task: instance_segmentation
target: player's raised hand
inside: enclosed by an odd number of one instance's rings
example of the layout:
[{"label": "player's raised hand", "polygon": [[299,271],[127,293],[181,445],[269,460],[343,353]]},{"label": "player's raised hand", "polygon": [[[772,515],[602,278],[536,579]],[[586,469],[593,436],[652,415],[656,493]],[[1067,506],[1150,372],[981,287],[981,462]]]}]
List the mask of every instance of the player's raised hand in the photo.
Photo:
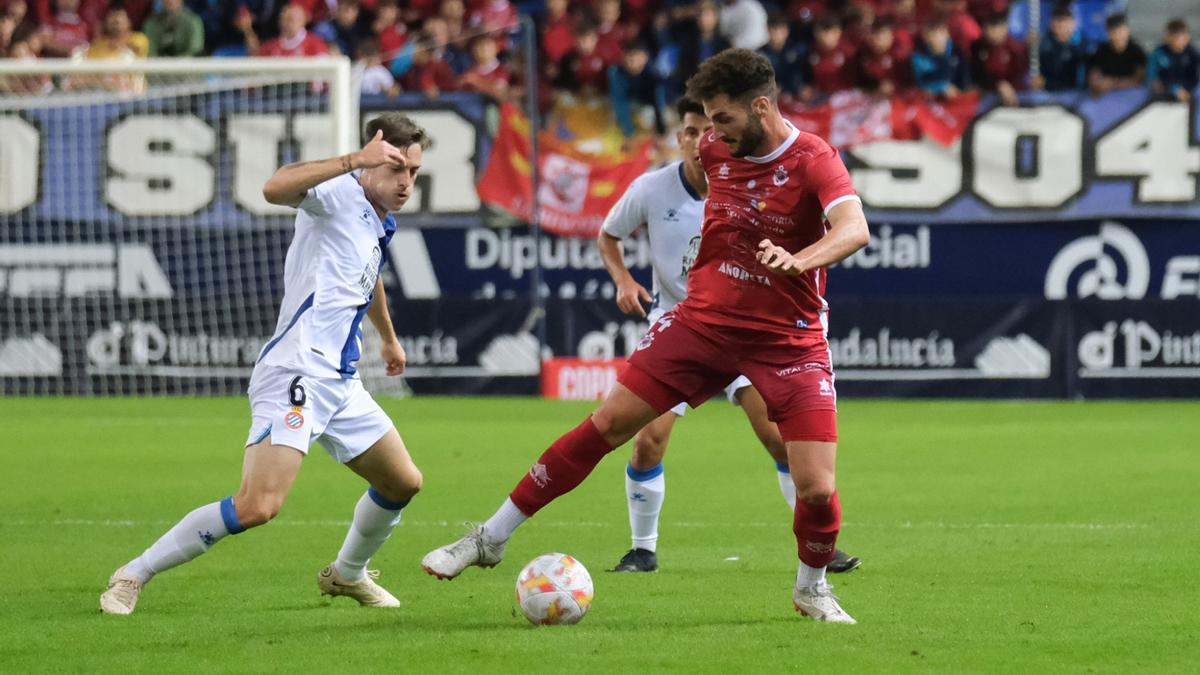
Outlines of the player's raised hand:
[{"label": "player's raised hand", "polygon": [[788,251],[782,247],[773,244],[770,239],[764,239],[759,244],[759,250],[756,254],[756,259],[774,273],[791,276],[799,275],[804,271],[798,260]]},{"label": "player's raised hand", "polygon": [[645,318],[647,314],[641,304],[643,300],[648,303],[653,301],[652,295],[644,287],[630,276],[617,284],[617,302],[619,309],[625,313]]},{"label": "player's raised hand", "polygon": [[385,342],[382,349],[382,356],[386,366],[386,375],[393,376],[400,375],[404,371],[406,364],[406,354],[404,348],[397,339],[389,342]]},{"label": "player's raised hand", "polygon": [[407,163],[407,158],[403,152],[383,139],[383,133],[380,129],[371,140],[358,153],[358,163],[361,168],[372,168],[386,164],[397,167],[404,167]]}]

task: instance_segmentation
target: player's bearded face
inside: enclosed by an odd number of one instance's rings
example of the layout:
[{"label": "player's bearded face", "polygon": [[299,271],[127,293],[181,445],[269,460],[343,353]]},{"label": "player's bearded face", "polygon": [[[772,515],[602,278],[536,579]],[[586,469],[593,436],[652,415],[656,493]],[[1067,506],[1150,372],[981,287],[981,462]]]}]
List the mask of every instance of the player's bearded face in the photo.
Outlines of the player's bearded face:
[{"label": "player's bearded face", "polygon": [[731,148],[731,154],[736,157],[745,157],[751,155],[763,142],[765,138],[765,132],[762,122],[762,117],[751,108],[748,112],[747,122],[735,146]]}]

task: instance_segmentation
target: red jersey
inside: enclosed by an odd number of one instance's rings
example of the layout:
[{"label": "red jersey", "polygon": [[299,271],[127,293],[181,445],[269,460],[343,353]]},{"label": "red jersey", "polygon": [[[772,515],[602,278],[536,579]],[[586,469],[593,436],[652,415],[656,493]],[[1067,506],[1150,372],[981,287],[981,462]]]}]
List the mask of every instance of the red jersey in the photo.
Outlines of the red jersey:
[{"label": "red jersey", "polygon": [[573,47],[574,41],[571,19],[567,14],[557,20],[547,22],[544,26],[542,32],[542,46],[548,63],[557,63],[569,53]]},{"label": "red jersey", "polygon": [[889,81],[897,91],[907,86],[912,82],[910,62],[911,55],[898,44],[894,44],[890,51],[880,54],[868,46],[859,52],[858,61],[858,83],[864,89],[873,91]]},{"label": "red jersey", "polygon": [[509,71],[495,59],[492,63],[483,65],[475,65],[461,76],[461,84],[463,89],[469,91],[479,91],[490,95],[496,98],[500,98],[510,85],[511,77]]},{"label": "red jersey", "polygon": [[597,43],[595,51],[600,55],[607,65],[613,65],[619,62],[623,55],[625,36],[625,28],[620,24],[614,24],[608,28],[603,27],[597,28]]},{"label": "red jersey", "polygon": [[327,45],[319,36],[303,31],[290,39],[281,36],[265,43],[261,46],[258,56],[266,57],[318,56],[330,53]]},{"label": "red jersey", "polygon": [[77,50],[88,46],[90,31],[88,24],[77,14],[71,13],[63,13],[50,21],[45,27],[54,40],[68,50]]},{"label": "red jersey", "polygon": [[675,311],[699,323],[747,329],[760,333],[763,344],[808,344],[824,335],[826,269],[809,270],[798,276],[784,276],[770,272],[756,260],[759,242],[766,238],[794,253],[821,239],[828,230],[825,215],[832,206],[857,196],[847,170],[836,151],[820,137],[793,129],[791,135],[778,149],[763,157],[734,158],[725,142],[716,140],[711,131],[700,140],[700,158],[709,182],[700,249],[688,276],[688,295]]},{"label": "red jersey", "polygon": [[993,45],[983,38],[977,40],[971,49],[972,76],[976,85],[988,90],[994,90],[999,81],[1006,81],[1017,90],[1022,90],[1028,73],[1028,54],[1026,44],[1010,37],[1001,45]]},{"label": "red jersey", "polygon": [[832,94],[855,86],[853,65],[854,57],[852,49],[846,43],[826,52],[814,47],[809,57],[813,80],[813,84],[820,93],[827,94]]},{"label": "red jersey", "polygon": [[380,50],[385,63],[389,62],[397,56],[407,41],[407,25],[399,21],[381,30],[379,34]]}]

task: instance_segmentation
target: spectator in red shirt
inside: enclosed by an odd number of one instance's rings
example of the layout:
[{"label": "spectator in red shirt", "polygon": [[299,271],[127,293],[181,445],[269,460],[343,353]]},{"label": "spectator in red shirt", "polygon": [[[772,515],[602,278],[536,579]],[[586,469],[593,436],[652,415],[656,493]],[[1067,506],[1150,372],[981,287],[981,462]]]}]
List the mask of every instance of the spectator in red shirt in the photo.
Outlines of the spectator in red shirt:
[{"label": "spectator in red shirt", "polygon": [[79,13],[80,0],[56,0],[56,11],[54,17],[43,25],[41,31],[41,55],[53,57],[66,57],[87,47],[90,38],[93,33],[93,27],[88,24]]},{"label": "spectator in red shirt", "polygon": [[575,27],[575,35],[574,48],[560,63],[554,86],[587,97],[603,96],[607,94],[607,67],[603,59],[597,51],[598,39],[596,24],[589,18],[584,17],[578,20]]},{"label": "spectator in red shirt", "polygon": [[871,33],[875,18],[875,14],[872,6],[861,4],[855,4],[848,7],[842,16],[842,24],[843,32],[842,41],[856,51],[861,50],[870,39]]},{"label": "spectator in red shirt", "polygon": [[983,90],[997,93],[1005,105],[1013,106],[1018,104],[1017,90],[1025,90],[1028,71],[1028,55],[1026,45],[1009,36],[1006,17],[1002,14],[995,14],[985,21],[983,36],[971,46],[971,70],[974,83]]},{"label": "spectator in red shirt", "polygon": [[541,44],[546,63],[556,65],[564,58],[571,49],[574,39],[572,21],[568,13],[568,0],[547,0],[546,5],[547,11],[541,27]]},{"label": "spectator in red shirt", "polygon": [[460,81],[463,90],[480,92],[488,95],[497,100],[505,100],[511,81],[510,73],[498,59],[498,51],[495,37],[485,34],[477,36],[471,40],[469,49],[474,65],[463,74]]},{"label": "spectator in red shirt", "polygon": [[891,20],[886,17],[881,17],[873,24],[870,38],[867,44],[859,53],[857,64],[859,84],[866,92],[888,98],[911,83],[910,53],[897,44]]},{"label": "spectator in red shirt", "polygon": [[400,13],[397,0],[380,0],[372,25],[373,32],[378,36],[380,51],[383,63],[387,64],[396,57],[407,42],[407,25],[399,20]]},{"label": "spectator in red shirt", "polygon": [[481,0],[478,5],[474,7],[470,13],[468,22],[471,28],[482,31],[492,32],[497,35],[498,47],[501,51],[507,50],[509,33],[516,30],[518,21],[518,15],[516,10],[509,0]]},{"label": "spectator in red shirt", "polygon": [[[470,57],[450,36],[448,23],[441,16],[435,15],[427,18],[424,22],[422,28],[428,35],[433,51],[433,57],[446,63],[454,73],[456,78],[470,68],[472,64]],[[497,36],[498,42],[502,38]]]},{"label": "spectator in red shirt", "polygon": [[467,25],[466,8],[463,0],[443,0],[438,10],[438,16],[445,21],[447,33],[451,42],[458,43],[463,37]]},{"label": "spectator in red shirt", "polygon": [[416,37],[416,48],[413,54],[413,64],[403,78],[403,88],[408,91],[423,91],[429,99],[436,98],[442,91],[456,91],[459,87],[459,78],[444,58],[439,58],[440,50],[434,37],[427,30],[422,30]]},{"label": "spectator in red shirt", "polygon": [[329,0],[290,0],[289,4],[298,5],[305,13],[306,21],[317,23],[322,22],[330,18],[337,3]]},{"label": "spectator in red shirt", "polygon": [[842,42],[842,28],[836,17],[831,15],[824,15],[814,25],[814,37],[813,48],[809,58],[810,69],[812,74],[811,81],[817,93],[827,96],[842,90],[853,88],[855,84],[852,65],[854,56],[850,48]]},{"label": "spectator in red shirt", "polygon": [[306,30],[307,18],[304,8],[295,4],[290,4],[282,10],[279,18],[280,36],[261,44],[253,30],[249,13],[241,13],[245,17],[239,26],[246,38],[247,51],[250,55],[269,57],[313,56],[329,54],[328,45],[320,38]]},{"label": "spectator in red shirt", "polygon": [[605,62],[606,66],[614,65],[621,61],[622,51],[626,36],[624,26],[620,23],[621,9],[621,0],[599,0],[598,7],[597,46],[596,51]]},{"label": "spectator in red shirt", "polygon": [[935,0],[935,15],[940,16],[946,23],[950,33],[951,40],[962,49],[966,49],[982,36],[982,30],[980,26],[966,9],[966,0]]},{"label": "spectator in red shirt", "polygon": [[899,47],[907,53],[911,53],[915,45],[916,38],[920,32],[920,24],[918,20],[915,0],[895,0],[890,6],[886,14],[891,19],[895,41]]}]

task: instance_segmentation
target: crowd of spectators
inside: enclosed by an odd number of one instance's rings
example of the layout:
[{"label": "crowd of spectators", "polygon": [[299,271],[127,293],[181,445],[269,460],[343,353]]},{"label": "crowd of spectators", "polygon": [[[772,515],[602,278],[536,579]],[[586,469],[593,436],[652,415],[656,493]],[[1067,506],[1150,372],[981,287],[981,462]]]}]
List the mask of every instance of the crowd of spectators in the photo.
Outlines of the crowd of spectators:
[{"label": "crowd of spectators", "polygon": [[[584,98],[609,97],[622,132],[632,136],[643,119],[662,132],[665,104],[680,94],[688,77],[704,59],[730,46],[759,50],[774,63],[782,97],[811,104],[844,90],[857,89],[874,96],[913,95],[945,98],[973,89],[994,93],[1010,105],[1022,90],[1089,90],[1098,95],[1113,89],[1149,84],[1164,97],[1187,101],[1197,85],[1200,60],[1183,19],[1167,24],[1164,42],[1149,54],[1133,39],[1122,14],[1107,17],[1107,40],[1088,41],[1081,32],[1071,2],[1056,7],[1040,34],[1018,39],[1009,34],[1009,0],[517,0],[396,0],[0,0],[0,57],[142,58],[149,56],[289,56],[340,53],[355,58],[364,93],[478,91],[501,100],[521,93],[524,64],[518,45],[519,11],[536,18],[543,90]],[[1038,63],[1031,72],[1031,49]]]}]

